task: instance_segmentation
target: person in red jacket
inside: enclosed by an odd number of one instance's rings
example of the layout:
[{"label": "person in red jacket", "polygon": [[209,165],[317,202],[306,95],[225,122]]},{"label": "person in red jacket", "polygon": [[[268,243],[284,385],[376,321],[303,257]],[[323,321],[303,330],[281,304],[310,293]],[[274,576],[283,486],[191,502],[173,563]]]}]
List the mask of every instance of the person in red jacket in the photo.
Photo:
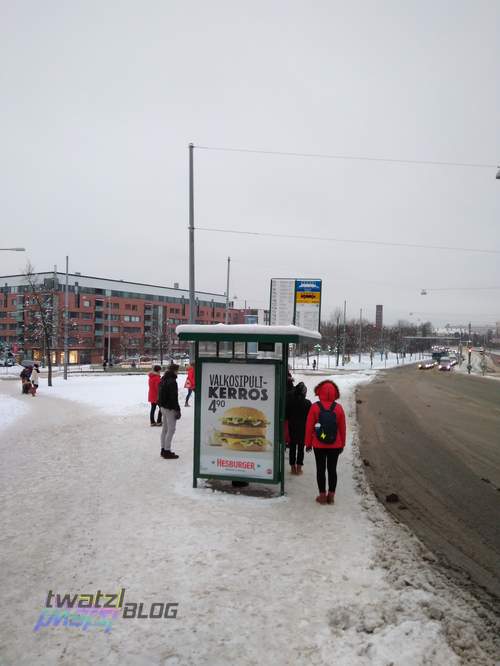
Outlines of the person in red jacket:
[{"label": "person in red jacket", "polygon": [[[151,405],[150,412],[150,426],[162,426],[162,415],[158,403],[158,394],[161,377],[161,366],[155,365],[152,372],[149,373],[148,378],[148,385],[149,389],[148,394],[148,400]],[[155,421],[155,411],[158,406],[158,414],[156,424]]]},{"label": "person in red jacket", "polygon": [[192,393],[195,389],[195,374],[194,365],[190,364],[187,370],[187,377],[185,382],[184,387],[188,389],[188,392],[185,401],[185,407],[189,407],[189,399]]},{"label": "person in red jacket", "polygon": [[[316,463],[319,494],[315,501],[321,504],[333,504],[337,481],[337,474],[336,470],[338,458],[345,446],[346,438],[346,423],[344,410],[341,405],[336,402],[340,397],[340,393],[336,384],[330,380],[325,380],[316,386],[314,392],[320,399],[311,406],[306,423],[305,440],[306,450],[309,451],[314,448]],[[328,468],[328,495],[326,491],[326,483],[325,474]]]}]

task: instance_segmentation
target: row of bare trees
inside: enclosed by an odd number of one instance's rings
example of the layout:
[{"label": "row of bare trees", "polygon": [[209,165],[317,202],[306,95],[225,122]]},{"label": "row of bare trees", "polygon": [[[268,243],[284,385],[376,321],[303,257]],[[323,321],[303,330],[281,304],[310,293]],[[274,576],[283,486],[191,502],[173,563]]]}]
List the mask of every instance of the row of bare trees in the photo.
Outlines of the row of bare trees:
[{"label": "row of bare trees", "polygon": [[329,348],[339,362],[339,358],[343,351],[348,355],[359,353],[378,352],[382,353],[391,351],[400,354],[424,349],[424,342],[420,345],[415,341],[409,341],[404,338],[408,336],[424,338],[432,334],[433,328],[431,322],[425,322],[418,325],[405,320],[398,321],[396,325],[377,328],[372,322],[365,319],[357,319],[351,318],[347,319],[344,326],[343,312],[342,308],[336,308],[329,319],[322,322],[321,327],[322,340],[320,345],[324,351]]}]

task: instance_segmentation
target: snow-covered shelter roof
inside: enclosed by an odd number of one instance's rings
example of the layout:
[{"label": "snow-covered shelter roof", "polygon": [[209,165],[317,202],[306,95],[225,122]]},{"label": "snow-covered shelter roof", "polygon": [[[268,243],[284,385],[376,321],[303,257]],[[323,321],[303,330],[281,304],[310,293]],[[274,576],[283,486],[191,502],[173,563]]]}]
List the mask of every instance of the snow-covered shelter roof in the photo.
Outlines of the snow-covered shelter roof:
[{"label": "snow-covered shelter roof", "polygon": [[180,339],[190,341],[203,340],[248,341],[266,340],[275,342],[296,343],[305,343],[320,342],[322,335],[318,332],[298,327],[293,325],[283,326],[278,326],[251,324],[219,324],[206,325],[200,324],[185,324],[177,326],[176,332]]}]

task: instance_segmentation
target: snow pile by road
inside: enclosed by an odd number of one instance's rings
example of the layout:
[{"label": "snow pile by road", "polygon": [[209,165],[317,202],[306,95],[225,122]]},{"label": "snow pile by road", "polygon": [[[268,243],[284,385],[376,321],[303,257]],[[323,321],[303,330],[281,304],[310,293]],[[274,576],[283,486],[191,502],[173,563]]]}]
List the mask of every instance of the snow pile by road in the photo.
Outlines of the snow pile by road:
[{"label": "snow pile by road", "polygon": [[[264,486],[256,488],[259,498],[212,491],[208,486],[192,489],[193,409],[184,409],[173,445],[181,458],[171,462],[159,457],[159,428],[150,428],[145,406],[146,377],[124,376],[82,377],[56,383],[54,392],[42,385],[38,397],[26,403],[31,415],[22,430],[10,430],[0,443],[4,464],[0,472],[3,530],[0,537],[3,590],[11,612],[4,617],[2,664],[100,663],[114,665],[254,664],[355,666],[493,664],[490,636],[494,630],[493,619],[469,596],[432,569],[429,553],[406,530],[394,523],[367,488],[357,450],[354,389],[359,382],[371,380],[372,372],[336,376],[349,425],[348,445],[339,462],[339,484],[334,507],[316,505],[314,457],[306,453],[305,472],[301,477],[286,476],[287,497],[265,498]],[[49,589],[73,594],[126,589],[126,600],[137,602],[179,602],[177,620],[118,620],[110,634],[54,626],[33,633],[33,626]],[[310,399],[317,377],[296,375],[308,385]],[[0,391],[13,390],[12,382],[2,382]],[[56,395],[71,396],[71,404]]]},{"label": "snow pile by road", "polygon": [[9,378],[19,377],[20,374],[23,369],[23,366],[17,364],[13,366],[0,366],[0,379],[8,377]]}]

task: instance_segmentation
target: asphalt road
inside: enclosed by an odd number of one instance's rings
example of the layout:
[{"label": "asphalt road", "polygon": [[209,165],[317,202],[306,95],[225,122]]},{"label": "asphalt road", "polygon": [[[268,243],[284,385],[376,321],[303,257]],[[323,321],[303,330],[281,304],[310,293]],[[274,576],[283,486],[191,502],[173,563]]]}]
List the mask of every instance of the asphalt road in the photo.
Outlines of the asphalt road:
[{"label": "asphalt road", "polygon": [[[398,519],[409,526],[438,557],[451,573],[465,584],[470,583],[479,591],[482,587],[495,597],[495,605],[500,602],[500,381],[485,378],[435,370],[417,370],[415,365],[388,371],[375,381],[358,389],[357,409],[360,426],[360,446],[362,458],[370,463],[365,469],[377,496]],[[399,502],[386,504],[386,494],[398,494]]]}]

